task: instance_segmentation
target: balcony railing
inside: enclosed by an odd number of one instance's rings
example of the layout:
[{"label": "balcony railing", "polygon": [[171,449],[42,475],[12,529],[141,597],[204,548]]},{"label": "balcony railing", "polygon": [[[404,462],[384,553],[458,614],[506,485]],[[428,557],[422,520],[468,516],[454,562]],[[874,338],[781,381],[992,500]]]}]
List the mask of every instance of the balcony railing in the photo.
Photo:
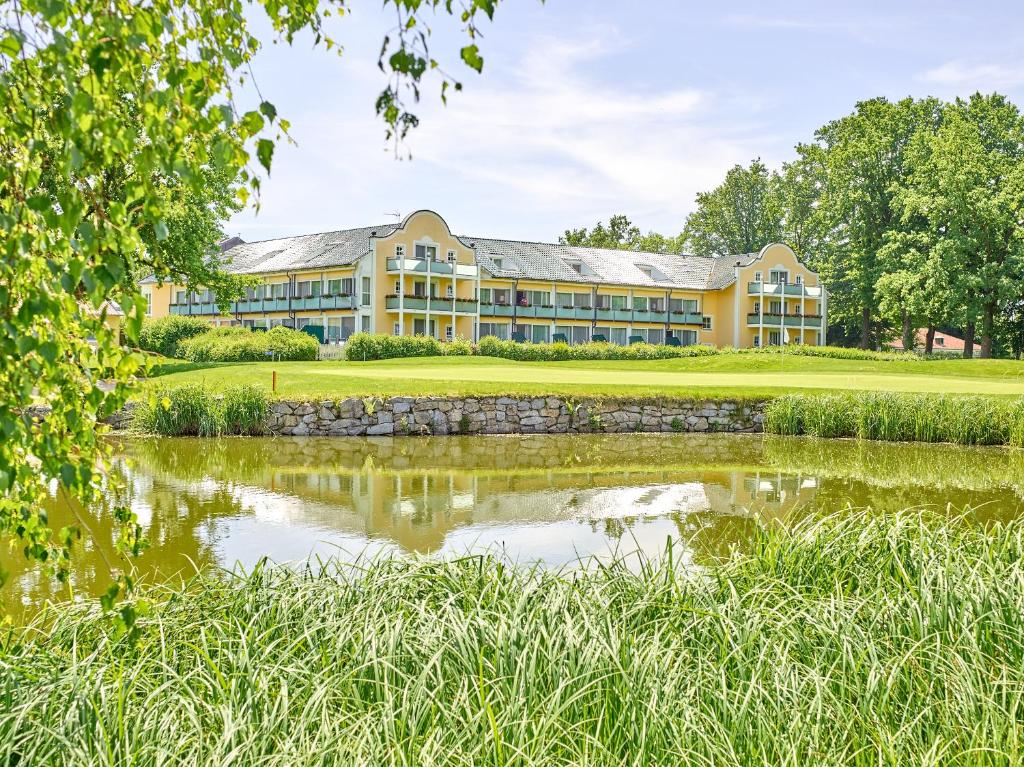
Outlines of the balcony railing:
[{"label": "balcony railing", "polygon": [[[429,299],[429,311],[441,313],[451,313],[453,310],[458,313],[476,313],[477,303],[476,299],[439,297],[434,296]],[[397,295],[388,295],[385,300],[386,310],[396,311],[401,308],[407,311],[414,311],[425,312],[428,308],[428,301],[425,296],[405,295],[401,303]]]},{"label": "balcony railing", "polygon": [[[230,303],[229,314],[240,314],[297,311],[319,311],[339,309],[353,309],[357,304],[354,296],[340,295],[336,296],[326,295],[325,296],[294,298],[264,298],[244,299]],[[169,313],[177,315],[210,316],[220,314],[216,303],[208,302],[195,302],[190,304],[186,303],[171,303]]]},{"label": "balcony railing", "polygon": [[442,261],[408,258],[402,259],[392,258],[386,260],[386,268],[389,273],[395,273],[403,271],[416,274],[435,274],[445,276],[454,274],[458,277],[465,277],[476,278],[478,271],[476,265],[464,264]]},{"label": "balcony railing", "polygon": [[757,313],[747,313],[747,322],[748,326],[794,327],[821,328],[821,315],[803,314],[795,314],[764,313],[762,316]]},{"label": "balcony railing", "polygon": [[809,286],[799,283],[767,283],[754,281],[746,283],[748,295],[785,296],[816,298],[821,298],[821,286]]}]

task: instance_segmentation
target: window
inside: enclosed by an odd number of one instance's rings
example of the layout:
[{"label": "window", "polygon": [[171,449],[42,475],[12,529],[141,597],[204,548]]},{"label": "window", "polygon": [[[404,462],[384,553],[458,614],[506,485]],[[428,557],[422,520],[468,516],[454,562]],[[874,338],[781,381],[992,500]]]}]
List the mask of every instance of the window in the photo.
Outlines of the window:
[{"label": "window", "polygon": [[573,296],[573,306],[577,308],[586,308],[591,306],[592,302],[592,297],[590,293],[575,293]]},{"label": "window", "polygon": [[706,315],[702,317],[702,328],[705,330],[712,330],[712,318]]},{"label": "window", "polygon": [[653,279],[653,269],[648,266],[640,266],[639,268],[642,273],[648,278]]},{"label": "window", "polygon": [[446,341],[452,341],[454,336],[454,331],[452,325],[446,325],[445,335]]},{"label": "window", "polygon": [[149,317],[152,313],[152,293],[148,291],[144,293],[146,304],[145,314]]},{"label": "window", "polygon": [[557,306],[560,308],[573,308],[573,294],[569,293],[557,293]]},{"label": "window", "polygon": [[566,340],[571,340],[572,327],[568,326],[555,326],[554,331],[554,335],[560,334],[564,336]]},{"label": "window", "polygon": [[361,318],[361,331],[366,333],[370,332],[370,317],[367,315],[363,315]]},{"label": "window", "polygon": [[576,344],[582,344],[590,341],[590,326],[572,326],[572,334],[570,338],[571,343]]},{"label": "window", "polygon": [[936,335],[934,339],[934,344],[940,346],[944,346],[944,338]]},{"label": "window", "polygon": [[400,323],[396,322],[393,325],[393,335],[397,336],[401,335],[401,328]]},{"label": "window", "polygon": [[611,343],[624,346],[627,342],[627,328],[623,327],[613,327],[610,331],[609,340]]},{"label": "window", "polygon": [[481,288],[479,292],[479,298],[481,303],[487,304],[491,303],[492,299],[492,290],[488,288]]},{"label": "window", "polygon": [[769,276],[769,282],[773,284],[786,284],[788,281],[788,271],[779,269],[770,271]]},{"label": "window", "polygon": [[582,267],[582,263],[577,261],[570,261],[566,263],[569,267],[579,274],[583,273]]},{"label": "window", "polygon": [[354,295],[354,286],[355,282],[354,278],[343,278],[341,281],[341,292],[343,295],[350,296]]},{"label": "window", "polygon": [[613,310],[622,311],[627,310],[627,296],[621,295],[613,295],[611,298],[611,305]]},{"label": "window", "polygon": [[456,250],[448,250],[447,255],[447,259],[448,263],[455,263],[457,260]]},{"label": "window", "polygon": [[371,281],[370,277],[362,277],[361,288],[361,306],[369,306],[371,302]]},{"label": "window", "polygon": [[650,300],[649,307],[651,311],[658,312],[665,312],[665,298],[656,298]]},{"label": "window", "polygon": [[759,302],[754,302],[753,309],[753,313],[756,314],[760,314],[761,308],[761,303]]},{"label": "window", "polygon": [[395,258],[405,258],[405,244],[395,244]]},{"label": "window", "polygon": [[419,281],[413,283],[413,295],[419,297],[426,297],[426,286],[425,282]]},{"label": "window", "polygon": [[769,313],[774,315],[778,315],[782,314],[782,301],[771,301],[769,305]]},{"label": "window", "polygon": [[499,270],[503,270],[503,258],[494,258],[492,259],[495,269]]},{"label": "window", "polygon": [[535,343],[547,343],[549,340],[550,326],[545,324],[534,324],[530,329],[530,334],[528,337]]},{"label": "window", "polygon": [[428,260],[433,261],[437,259],[437,245],[417,244],[415,246],[415,257],[419,260]]},{"label": "window", "polygon": [[753,338],[753,347],[757,348],[760,347],[760,336],[756,334]]},{"label": "window", "polygon": [[498,305],[505,306],[510,305],[511,293],[510,289],[493,289],[493,295],[494,303]]},{"label": "window", "polygon": [[402,286],[400,280],[396,280],[394,284],[394,291],[395,295],[400,295],[402,292]]},{"label": "window", "polygon": [[175,304],[187,304],[187,291],[177,291],[175,294]]},{"label": "window", "polygon": [[271,290],[271,298],[279,300],[287,297],[287,290],[288,284],[283,282],[279,283],[274,283],[269,286]]},{"label": "window", "polygon": [[680,331],[676,331],[676,335],[680,340],[680,341],[683,346],[696,345],[698,341],[697,338],[697,332],[694,330],[682,330]]},{"label": "window", "polygon": [[659,345],[664,343],[664,329],[649,329],[647,332],[647,337],[648,343]]},{"label": "window", "polygon": [[779,331],[769,331],[769,345],[776,346],[781,345],[781,336]]},{"label": "window", "polygon": [[800,285],[804,284],[803,283],[803,279],[802,275],[796,275],[795,278],[795,284]]},{"label": "window", "polygon": [[355,327],[355,318],[351,316],[345,317],[328,317],[325,335],[325,339],[329,341],[345,341],[354,333]]},{"label": "window", "polygon": [[450,299],[454,297],[453,287],[450,285],[446,287],[446,298]]},{"label": "window", "polygon": [[610,297],[607,295],[597,294],[595,301],[595,308],[602,310],[608,310],[610,307]]},{"label": "window", "polygon": [[754,281],[759,283],[762,282],[763,273],[760,271],[756,271],[754,277]]},{"label": "window", "polygon": [[633,300],[633,307],[634,311],[648,311],[648,298],[641,296],[636,296]]},{"label": "window", "polygon": [[510,324],[486,323],[480,323],[478,333],[480,338],[491,336],[504,340],[508,340],[510,336]]},{"label": "window", "polygon": [[595,326],[593,333],[595,335],[600,335],[604,336],[605,340],[609,340],[610,336],[610,328],[606,326]]}]

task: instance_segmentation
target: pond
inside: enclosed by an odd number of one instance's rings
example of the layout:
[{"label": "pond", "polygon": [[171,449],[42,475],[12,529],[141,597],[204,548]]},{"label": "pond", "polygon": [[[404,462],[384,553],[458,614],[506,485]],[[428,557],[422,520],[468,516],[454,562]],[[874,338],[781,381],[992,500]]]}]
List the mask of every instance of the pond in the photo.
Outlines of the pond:
[{"label": "pond", "polygon": [[[446,556],[489,551],[517,562],[571,565],[583,558],[662,554],[671,538],[677,558],[700,566],[741,547],[757,520],[791,521],[801,515],[855,506],[882,511],[924,506],[948,515],[967,511],[981,522],[1011,518],[1024,511],[1024,451],[734,435],[534,436],[405,438],[326,438],[126,439],[119,442],[114,471],[124,480],[124,499],[136,513],[151,545],[135,562],[144,580],[174,580],[201,567],[250,568],[264,556],[276,562],[304,562],[310,557],[355,557],[400,552]],[[109,502],[87,512],[53,500],[48,510],[53,527],[75,524],[88,530],[76,555],[71,583],[60,585],[15,553],[0,551],[0,565],[12,574],[2,594],[9,608],[30,609],[47,598],[83,598],[108,585],[110,566],[117,566]]]}]

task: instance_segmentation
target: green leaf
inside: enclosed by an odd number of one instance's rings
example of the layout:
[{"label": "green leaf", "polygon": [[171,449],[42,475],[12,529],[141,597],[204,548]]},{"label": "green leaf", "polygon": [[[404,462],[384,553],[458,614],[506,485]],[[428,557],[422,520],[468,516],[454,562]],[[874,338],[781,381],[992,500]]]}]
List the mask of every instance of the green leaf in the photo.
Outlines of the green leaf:
[{"label": "green leaf", "polygon": [[263,114],[272,122],[276,119],[277,115],[276,107],[271,103],[267,101],[263,101],[259,108],[261,113]]},{"label": "green leaf", "polygon": [[264,138],[257,141],[257,156],[261,165],[270,173],[271,163],[274,150],[274,145],[273,141]]},{"label": "green leaf", "polygon": [[461,57],[466,64],[478,72],[482,72],[483,63],[483,59],[480,55],[478,46],[474,44],[462,48],[460,52]]}]

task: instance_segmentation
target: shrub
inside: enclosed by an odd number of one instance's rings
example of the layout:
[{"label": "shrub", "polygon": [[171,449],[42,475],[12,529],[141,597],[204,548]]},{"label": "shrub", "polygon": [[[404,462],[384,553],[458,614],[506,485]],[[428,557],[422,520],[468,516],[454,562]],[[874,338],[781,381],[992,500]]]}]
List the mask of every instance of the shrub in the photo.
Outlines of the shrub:
[{"label": "shrub", "polygon": [[316,360],[319,349],[319,341],[311,335],[282,326],[277,326],[266,332],[254,332],[246,328],[234,326],[213,329],[203,335],[184,341],[179,345],[180,353],[184,358],[194,362],[228,362],[261,361],[269,358],[288,361],[305,360]]},{"label": "shrub", "polygon": [[355,333],[345,343],[346,360],[355,361],[364,361],[399,358],[439,356],[443,355],[442,344],[433,337],[420,335],[414,336],[393,336],[381,334]]},{"label": "shrub", "polygon": [[211,437],[225,434],[256,435],[264,433],[269,412],[269,404],[265,393],[253,384],[228,388],[219,396],[200,384],[186,384],[178,387],[163,387],[154,391],[134,409],[131,428],[138,431],[166,436],[190,436]]},{"label": "shrub", "polygon": [[467,339],[458,337],[451,341],[440,345],[443,356],[472,356],[475,352],[474,344]]},{"label": "shrub", "polygon": [[158,353],[167,357],[179,357],[179,342],[207,333],[212,329],[212,325],[206,320],[196,317],[191,317],[174,315],[155,319],[146,319],[143,323],[139,339],[139,346],[144,350]]},{"label": "shrub", "polygon": [[944,442],[971,445],[1024,445],[1024,400],[1009,402],[990,397],[882,392],[862,392],[837,395],[786,395],[771,401],[765,411],[765,431],[777,434],[803,434],[822,437],[857,437],[863,439],[895,441]]}]

